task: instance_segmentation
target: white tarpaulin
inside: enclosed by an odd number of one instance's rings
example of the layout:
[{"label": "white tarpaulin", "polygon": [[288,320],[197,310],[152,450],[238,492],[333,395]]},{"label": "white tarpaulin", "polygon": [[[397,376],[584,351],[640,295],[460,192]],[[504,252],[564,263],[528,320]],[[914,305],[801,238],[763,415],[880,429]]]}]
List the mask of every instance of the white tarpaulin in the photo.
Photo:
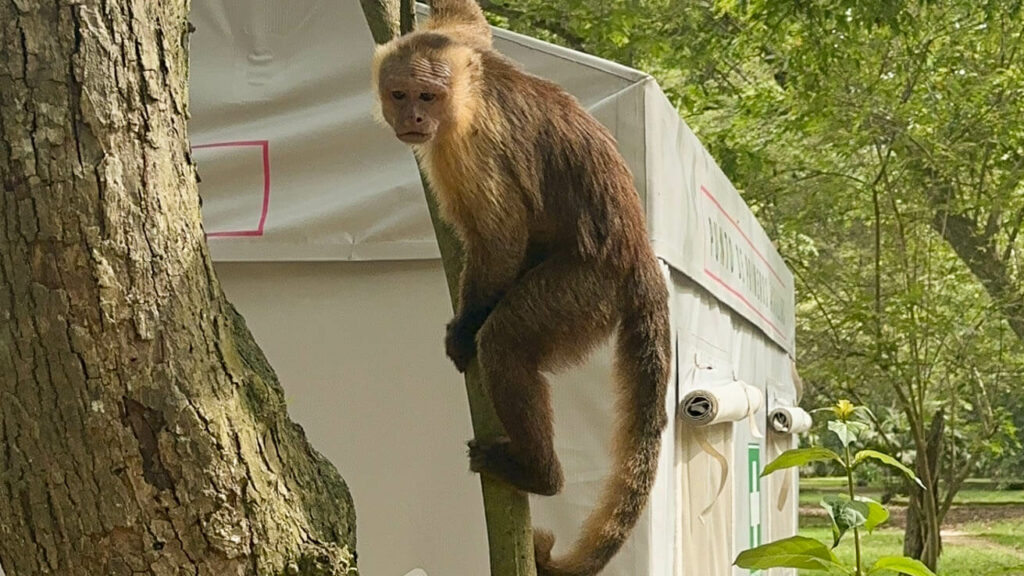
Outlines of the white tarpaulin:
[{"label": "white tarpaulin", "polygon": [[[428,576],[486,574],[487,551],[478,481],[467,469],[464,442],[472,434],[461,379],[443,355],[443,326],[451,315],[433,234],[411,152],[372,121],[369,67],[372,45],[358,2],[211,0],[193,3],[191,136],[200,176],[205,225],[221,282],[246,319],[285,386],[290,412],[348,480],[357,507],[360,570],[374,576],[402,576],[419,568]],[[759,437],[774,399],[792,392],[788,358],[794,352],[793,278],[738,194],[648,75],[505,31],[496,31],[496,46],[531,71],[555,80],[575,95],[615,135],[643,197],[656,250],[670,279],[678,366],[666,409],[675,415],[691,365],[709,365],[762,391],[769,402],[744,421],[708,426],[703,446],[685,428],[670,422],[651,503],[626,546],[603,574],[610,576],[744,574],[730,565],[737,552],[765,538],[760,527],[775,514],[757,475],[767,460],[765,440]],[[563,495],[533,501],[534,522],[557,533],[556,554],[573,541],[608,472],[613,402],[608,345],[581,368],[552,379],[556,419],[556,446],[568,477]]]},{"label": "white tarpaulin", "polygon": [[[195,4],[191,19],[198,29],[193,38],[191,137],[203,184],[204,217],[214,256],[220,261],[383,260],[436,258],[438,253],[411,152],[372,120],[369,63],[373,45],[358,3],[309,0],[279,3],[210,0]],[[639,72],[515,34],[498,31],[495,45],[530,71],[559,81],[614,133],[646,203],[652,237],[658,255],[732,307],[792,354],[794,341],[792,276],[741,198],[650,77]]]}]

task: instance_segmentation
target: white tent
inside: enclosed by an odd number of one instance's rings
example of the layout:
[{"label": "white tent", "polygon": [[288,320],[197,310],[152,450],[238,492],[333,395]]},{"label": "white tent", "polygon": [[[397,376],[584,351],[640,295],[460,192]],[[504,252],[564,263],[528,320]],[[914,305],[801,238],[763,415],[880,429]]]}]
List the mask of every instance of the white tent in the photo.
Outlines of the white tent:
[{"label": "white tent", "polygon": [[[370,576],[402,576],[417,568],[432,576],[467,576],[487,573],[486,539],[478,480],[467,471],[464,442],[472,435],[462,380],[443,355],[443,327],[451,314],[439,259],[415,165],[409,150],[372,122],[369,65],[373,44],[357,2],[208,0],[193,5],[191,137],[199,168],[205,225],[221,282],[247,320],[285,386],[290,412],[347,479],[357,506],[360,570]],[[661,467],[649,507],[628,544],[604,574],[623,576],[712,576],[744,572],[730,566],[737,553],[755,542],[792,535],[796,524],[796,476],[756,478],[761,466],[791,442],[790,436],[764,440],[766,409],[797,403],[789,365],[794,352],[793,282],[791,274],[738,194],[649,75],[502,30],[495,30],[497,48],[533,72],[561,83],[612,131],[632,169],[646,207],[651,235],[671,285],[677,356],[676,379],[668,398],[670,414],[687,393],[699,388],[722,394],[741,381],[758,390],[757,399],[720,423],[698,429],[674,418],[666,432]],[[533,501],[534,523],[555,529],[561,548],[572,542],[607,473],[611,407],[608,347],[580,369],[553,378],[558,448],[568,479],[563,495]]]}]

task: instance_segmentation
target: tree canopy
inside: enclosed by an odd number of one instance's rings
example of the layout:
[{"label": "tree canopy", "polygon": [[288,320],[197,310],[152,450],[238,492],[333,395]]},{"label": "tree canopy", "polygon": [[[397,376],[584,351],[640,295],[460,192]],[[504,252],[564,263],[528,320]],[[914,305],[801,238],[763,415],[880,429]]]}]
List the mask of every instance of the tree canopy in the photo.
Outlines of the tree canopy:
[{"label": "tree canopy", "polygon": [[[1021,0],[888,2],[883,0],[806,2],[629,0],[549,3],[541,0],[496,0],[484,3],[495,23],[651,72],[751,206],[797,277],[799,364],[817,402],[848,395],[874,409],[877,441],[914,462],[936,497],[933,513],[938,522],[967,473],[1020,471],[1024,403],[1012,392],[1024,375],[1024,105],[1024,17]],[[928,458],[917,457],[935,449],[935,469],[928,470]]]}]

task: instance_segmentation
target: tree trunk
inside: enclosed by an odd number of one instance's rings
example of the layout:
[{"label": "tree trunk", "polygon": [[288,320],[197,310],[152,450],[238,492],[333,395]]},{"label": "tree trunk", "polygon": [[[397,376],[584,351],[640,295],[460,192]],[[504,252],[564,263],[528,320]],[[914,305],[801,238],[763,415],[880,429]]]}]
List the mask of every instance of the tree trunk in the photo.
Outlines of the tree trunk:
[{"label": "tree trunk", "polygon": [[941,463],[945,421],[944,412],[941,408],[933,418],[925,443],[927,450],[919,451],[916,471],[918,476],[926,486],[927,490],[923,490],[915,484],[909,482],[909,503],[907,512],[903,555],[918,559],[932,570],[936,570],[938,559],[941,553],[941,522],[938,492],[939,467]]},{"label": "tree trunk", "polygon": [[352,573],[355,521],[348,489],[333,467],[309,446],[302,430],[288,419],[281,386],[239,316],[225,300],[212,268],[201,226],[195,173],[186,136],[188,1],[108,0],[0,0],[0,335],[0,570],[8,575],[336,575]]},{"label": "tree trunk", "polygon": [[1019,275],[1013,259],[1021,252],[1012,245],[1018,241],[1017,233],[1022,230],[1021,215],[1005,224],[1006,232],[1010,234],[1010,246],[1000,250],[996,236],[1003,224],[991,219],[991,215],[985,218],[986,224],[982,226],[975,217],[968,216],[962,207],[957,206],[957,192],[950,179],[945,177],[935,167],[923,162],[916,162],[911,165],[921,173],[927,185],[925,191],[932,210],[930,225],[949,245],[972,273],[979,280],[994,303],[1004,315],[1011,329],[1020,340],[1024,343],[1024,280]]}]

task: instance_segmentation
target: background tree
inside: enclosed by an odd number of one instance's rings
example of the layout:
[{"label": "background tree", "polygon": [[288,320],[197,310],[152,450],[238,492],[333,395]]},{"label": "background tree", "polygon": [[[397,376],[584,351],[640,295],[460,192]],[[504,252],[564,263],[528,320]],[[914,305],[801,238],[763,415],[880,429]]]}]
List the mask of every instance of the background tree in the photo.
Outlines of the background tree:
[{"label": "background tree", "polygon": [[224,298],[212,267],[201,226],[195,173],[186,136],[189,2],[70,1],[42,2],[0,1],[0,443],[0,563],[7,576],[62,574],[338,575],[352,573],[355,521],[347,488],[332,466],[309,446],[301,429],[288,420],[280,384],[240,318]]},{"label": "background tree", "polygon": [[799,362],[820,397],[852,396],[884,416],[894,407],[896,418],[875,422],[879,440],[914,464],[929,490],[913,493],[906,549],[933,568],[941,547],[938,528],[964,478],[992,463],[994,454],[1012,460],[1020,451],[1019,406],[1000,402],[1024,374],[1024,286],[1021,230],[1024,218],[1024,69],[1021,65],[1024,24],[1020,0],[891,2],[850,0],[811,2],[616,0],[606,2],[521,0],[492,0],[486,3],[495,22],[652,72],[769,230],[797,278]]}]

